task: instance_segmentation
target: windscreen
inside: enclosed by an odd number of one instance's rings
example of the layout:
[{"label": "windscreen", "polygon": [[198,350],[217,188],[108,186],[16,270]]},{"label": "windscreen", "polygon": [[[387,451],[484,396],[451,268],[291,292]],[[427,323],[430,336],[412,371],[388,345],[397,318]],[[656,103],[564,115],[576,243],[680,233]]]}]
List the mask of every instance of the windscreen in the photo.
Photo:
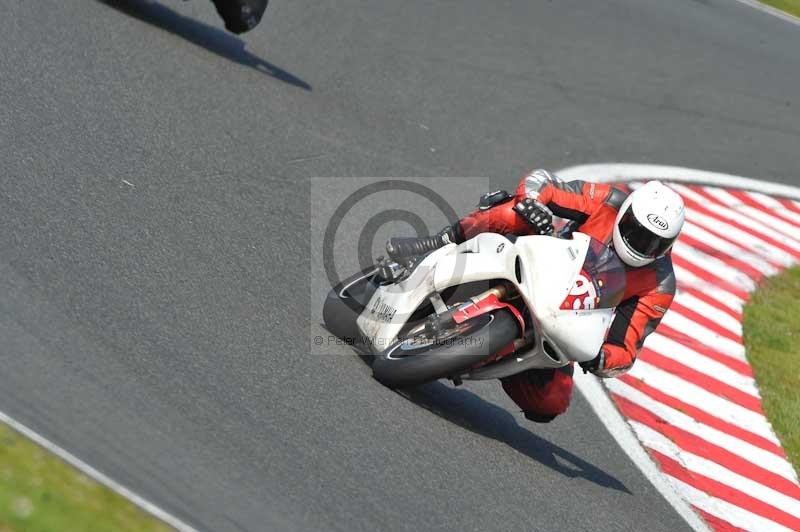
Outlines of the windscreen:
[{"label": "windscreen", "polygon": [[626,273],[624,265],[613,250],[599,241],[591,238],[584,263],[568,295],[562,304],[560,309],[569,310],[588,310],[602,308],[614,308],[620,303],[624,294],[626,283]]}]

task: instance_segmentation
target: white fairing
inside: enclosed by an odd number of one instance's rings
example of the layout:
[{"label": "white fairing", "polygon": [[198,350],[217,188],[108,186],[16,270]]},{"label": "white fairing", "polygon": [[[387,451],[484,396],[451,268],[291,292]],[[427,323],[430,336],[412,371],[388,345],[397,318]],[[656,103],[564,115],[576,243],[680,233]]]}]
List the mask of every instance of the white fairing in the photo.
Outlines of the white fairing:
[{"label": "white fairing", "polygon": [[[396,342],[398,334],[412,313],[432,295],[452,286],[480,280],[504,279],[515,285],[531,312],[535,330],[535,343],[531,349],[472,371],[466,378],[481,379],[505,377],[535,367],[560,367],[572,361],[588,361],[595,357],[600,350],[613,316],[613,309],[593,309],[561,310],[561,306],[571,291],[582,290],[581,271],[591,239],[586,235],[574,232],[572,241],[545,236],[522,236],[513,242],[498,234],[484,233],[459,245],[450,244],[428,255],[405,281],[379,287],[356,322],[374,352],[381,352]],[[594,298],[586,298],[586,307],[591,307]]]}]

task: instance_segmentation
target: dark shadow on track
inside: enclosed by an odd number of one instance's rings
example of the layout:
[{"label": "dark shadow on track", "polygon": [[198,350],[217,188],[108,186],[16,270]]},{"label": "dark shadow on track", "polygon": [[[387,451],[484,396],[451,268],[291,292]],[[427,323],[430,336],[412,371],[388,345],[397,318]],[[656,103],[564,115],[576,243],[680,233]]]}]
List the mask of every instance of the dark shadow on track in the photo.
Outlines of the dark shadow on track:
[{"label": "dark shadow on track", "polygon": [[439,382],[434,382],[417,388],[398,391],[403,396],[420,406],[445,419],[477,434],[502,442],[553,470],[571,478],[581,477],[603,487],[614,489],[626,493],[631,493],[622,482],[604,471],[560,447],[540,437],[519,425],[513,415],[506,410],[485,400],[472,392],[460,388],[454,389]]},{"label": "dark shadow on track", "polygon": [[101,3],[146,23],[183,38],[192,43],[224,58],[259,71],[281,81],[308,91],[312,90],[311,86],[301,79],[245,50],[245,42],[223,30],[184,16],[156,2],[149,0],[96,0]]}]

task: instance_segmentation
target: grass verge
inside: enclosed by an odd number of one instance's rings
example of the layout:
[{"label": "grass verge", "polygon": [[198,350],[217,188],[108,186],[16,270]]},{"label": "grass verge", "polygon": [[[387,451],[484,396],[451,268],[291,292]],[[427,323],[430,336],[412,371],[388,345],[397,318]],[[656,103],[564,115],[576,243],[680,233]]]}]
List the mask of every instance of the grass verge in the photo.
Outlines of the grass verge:
[{"label": "grass verge", "polygon": [[168,527],[111,490],[89,478],[5,425],[0,423],[0,532],[111,531],[150,532],[171,530]]},{"label": "grass verge", "polygon": [[800,17],[800,0],[759,0],[763,3],[781,10],[793,15]]},{"label": "grass verge", "polygon": [[800,267],[795,267],[768,279],[753,295],[744,310],[744,338],[748,358],[754,370],[766,415],[770,421],[796,471],[800,471]]}]

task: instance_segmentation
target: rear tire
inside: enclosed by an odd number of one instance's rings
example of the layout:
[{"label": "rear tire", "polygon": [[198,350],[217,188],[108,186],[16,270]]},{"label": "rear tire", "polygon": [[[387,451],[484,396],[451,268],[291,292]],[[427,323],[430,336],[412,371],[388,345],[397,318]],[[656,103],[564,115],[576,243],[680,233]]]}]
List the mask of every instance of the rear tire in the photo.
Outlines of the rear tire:
[{"label": "rear tire", "polygon": [[421,384],[441,378],[459,375],[497,352],[519,336],[519,325],[516,319],[508,310],[501,309],[468,320],[461,325],[468,325],[472,324],[473,328],[452,338],[448,342],[432,344],[420,348],[409,347],[410,339],[402,340],[383,352],[375,356],[372,367],[374,378],[390,388],[402,388]]}]

